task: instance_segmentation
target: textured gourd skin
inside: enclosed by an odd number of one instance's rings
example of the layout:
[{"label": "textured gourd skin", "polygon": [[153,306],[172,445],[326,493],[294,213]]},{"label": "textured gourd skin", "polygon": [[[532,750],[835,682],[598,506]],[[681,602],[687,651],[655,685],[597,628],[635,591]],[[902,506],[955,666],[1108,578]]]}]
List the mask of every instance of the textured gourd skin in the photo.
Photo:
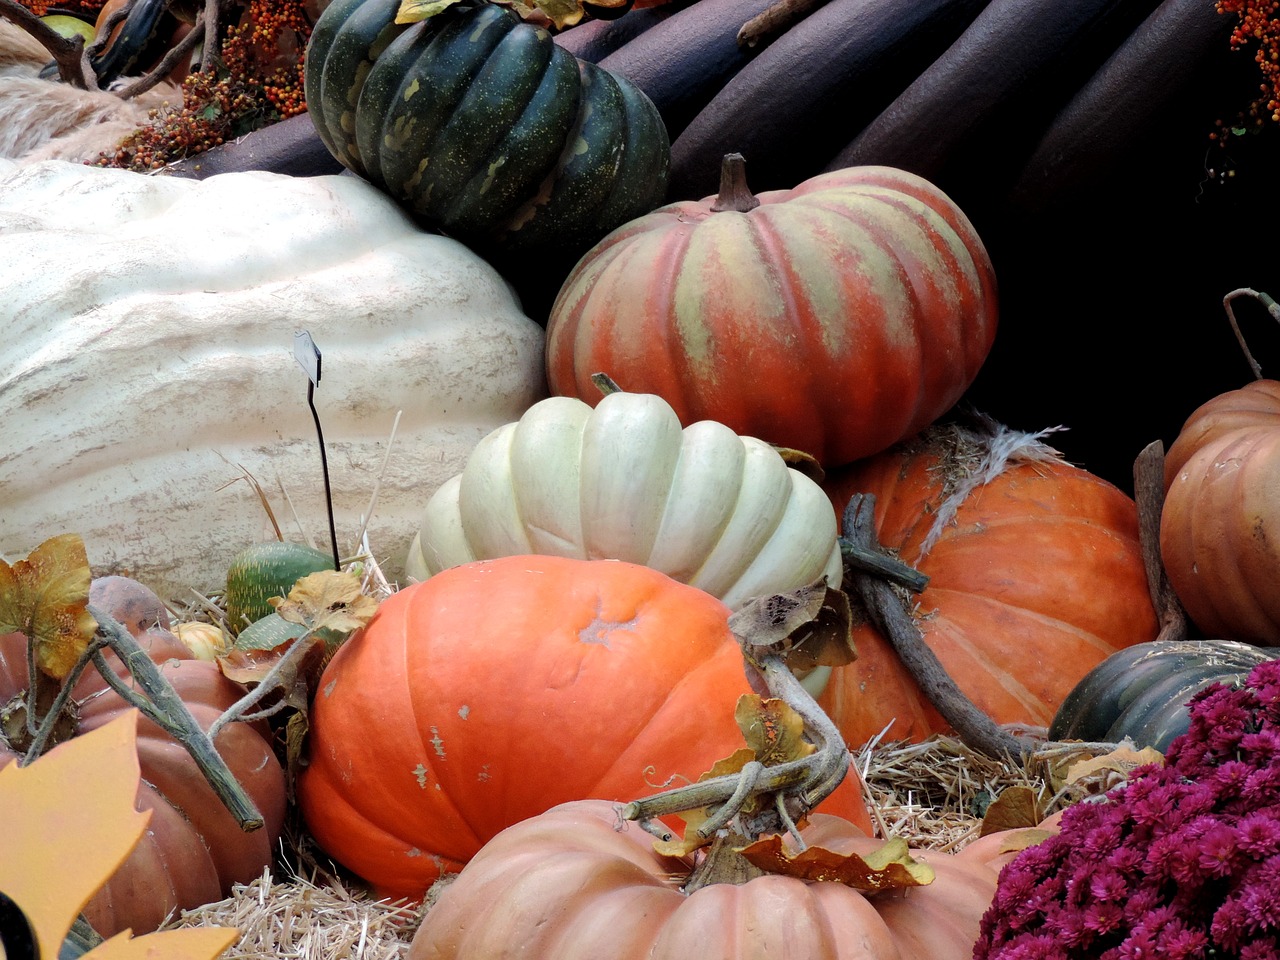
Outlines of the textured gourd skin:
[{"label": "textured gourd skin", "polygon": [[[513,827],[493,839],[441,894],[412,941],[408,960],[599,960],[683,960],[692,954],[707,960],[969,960],[981,917],[994,896],[1000,854],[992,855],[992,841],[954,855],[916,852],[936,871],[935,881],[925,886],[867,896],[844,884],[766,875],[741,884],[714,883],[687,896],[676,888],[691,868],[684,861],[655,854],[652,837],[631,823],[620,826],[614,805],[598,799],[567,803]],[[884,844],[841,818],[818,811],[803,832],[808,844],[838,853],[867,855]]]},{"label": "textured gourd skin", "polygon": [[791,190],[761,192],[758,206],[746,212],[711,209],[716,198],[671,203],[612,232],[582,258],[559,291],[547,327],[547,369],[551,392],[595,403],[600,395],[590,377],[603,370],[628,391],[655,393],[669,402],[685,425],[704,419],[720,421],[739,433],[804,451],[829,468],[873,454],[925,427],[951,407],[976,376],[994,341],[998,311],[994,270],[980,238],[964,214],[938,188],[911,174],[885,167],[862,167],[817,176]]},{"label": "textured gourd skin", "polygon": [[500,427],[477,445],[464,470],[441,486],[428,502],[405,564],[408,577],[422,579],[463,562],[521,553],[541,553],[585,559],[617,559],[647,565],[708,592],[736,609],[752,598],[798,588],[825,576],[830,587],[839,587],[843,572],[834,511],[818,484],[787,466],[778,453],[762,441],[738,436],[722,425],[707,420],[683,429],[670,406],[657,396],[618,392],[606,397],[594,408],[574,398],[553,397],[532,406],[518,422]]},{"label": "textured gourd skin", "polygon": [[[283,770],[274,753],[267,727],[235,722],[220,732],[214,745],[266,821],[263,829],[244,833],[213,792],[187,751],[157,726],[139,714],[137,748],[142,775],[137,808],[152,811],[147,830],[127,860],[87,905],[84,916],[105,937],[129,928],[136,934],[155,930],[171,911],[194,908],[229,895],[234,884],[252,882],[272,862],[287,808]],[[127,577],[104,577],[92,582],[89,603],[111,615],[136,637],[203,729],[246,693],[243,687],[226,678],[217,664],[200,661],[170,632],[166,609],[152,591]],[[74,735],[90,732],[134,709],[112,690],[92,667],[73,688],[79,714]],[[27,689],[26,637],[20,634],[0,635],[0,705]],[[0,740],[0,767],[14,761],[18,756]],[[128,675],[113,653],[106,659],[123,679]]]},{"label": "textured gourd skin", "polygon": [[1169,580],[1192,621],[1205,635],[1270,646],[1280,646],[1280,491],[1275,478],[1280,475],[1280,381],[1258,380],[1213,398],[1191,414],[1165,458],[1165,499],[1161,518],[1160,547]]},{"label": "textured gourd skin", "polygon": [[[402,589],[383,602],[373,620],[339,649],[321,677],[310,715],[309,761],[298,782],[298,800],[309,831],[330,855],[371,883],[381,896],[421,897],[443,873],[456,871],[500,830],[567,800],[600,797],[623,802],[655,793],[666,783],[696,778],[744,744],[732,713],[739,697],[749,691],[740,648],[727,629],[729,609],[712,596],[638,564],[529,555],[464,564]],[[870,827],[857,775],[851,772],[826,802],[830,811]]]},{"label": "textured gourd skin", "polygon": [[[261,172],[227,173],[199,181],[50,161],[31,165],[0,179],[0,276],[6,322],[0,337],[0,417],[8,426],[0,454],[0,555],[24,556],[56,530],[81,533],[95,573],[128,571],[168,598],[220,590],[228,563],[244,545],[277,536],[245,472],[259,481],[282,528],[326,540],[327,525],[322,468],[306,380],[293,355],[295,331],[308,329],[322,353],[321,380],[313,393],[328,453],[340,554],[350,557],[376,485],[380,493],[367,529],[370,545],[394,581],[425,497],[461,468],[474,443],[545,396],[542,329],[525,315],[510,287],[492,267],[458,242],[424,232],[381,192],[352,176],[292,177]],[[29,269],[36,261],[62,264],[56,272]]]},{"label": "textured gourd skin", "polygon": [[[912,598],[915,621],[925,640],[962,691],[996,722],[1047,727],[1065,697],[1089,669],[1120,649],[1155,639],[1158,627],[1145,576],[1135,503],[1121,490],[1082,469],[1057,459],[1006,463],[995,478],[969,492],[922,559],[920,555],[946,497],[944,484],[955,467],[948,451],[935,443],[907,444],[829,476],[824,486],[841,512],[856,492],[876,497],[875,529],[879,542],[930,578],[927,588]],[[892,646],[877,630],[867,625],[854,630],[859,659],[835,669],[819,701],[855,748],[888,727],[885,740],[918,740],[950,729],[902,664]]]},{"label": "textured gourd skin", "polygon": [[1275,650],[1232,641],[1218,640],[1143,642],[1114,653],[1092,669],[1067,695],[1049,727],[1049,739],[1118,742],[1127,737],[1139,747],[1150,746],[1164,753],[1171,741],[1188,729],[1190,717],[1187,702],[1201,690],[1216,682],[1229,684],[1242,682],[1253,667],[1277,655]]},{"label": "textured gourd skin", "polygon": [[394,24],[397,2],[340,0],[322,14],[308,49],[306,86],[319,136],[341,162],[386,190],[417,217],[500,261],[533,250],[549,256],[550,244],[580,252],[611,229],[658,206],[665,199],[670,153],[667,132],[655,107],[632,83],[571,55],[542,28],[523,22],[511,10],[491,4],[462,4],[409,26]]}]

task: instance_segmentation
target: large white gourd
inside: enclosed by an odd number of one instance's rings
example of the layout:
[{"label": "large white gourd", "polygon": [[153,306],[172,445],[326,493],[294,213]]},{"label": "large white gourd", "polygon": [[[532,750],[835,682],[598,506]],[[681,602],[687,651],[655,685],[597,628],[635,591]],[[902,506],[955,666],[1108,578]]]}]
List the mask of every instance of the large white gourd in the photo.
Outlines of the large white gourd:
[{"label": "large white gourd", "polygon": [[[198,181],[49,161],[0,172],[0,555],[15,560],[55,533],[80,532],[96,572],[129,572],[163,594],[217,589],[235,552],[274,533],[245,472],[260,481],[288,538],[301,539],[300,528],[328,548],[321,460],[303,372],[293,357],[294,331],[308,330],[322,353],[321,381],[313,393],[328,451],[340,552],[351,553],[380,474],[382,485],[368,528],[369,543],[387,575],[397,578],[425,496],[461,468],[477,441],[545,396],[542,329],[524,315],[512,290],[490,266],[454,240],[422,232],[380,191],[351,176],[297,178],[262,172],[229,173]],[[397,410],[403,413],[388,458],[388,444]]]},{"label": "large white gourd", "polygon": [[834,509],[819,485],[787,465],[774,447],[709,420],[683,428],[669,404],[657,395],[616,392],[605,396],[595,408],[576,398],[552,397],[531,406],[518,421],[500,427],[478,444],[462,472],[441,485],[428,500],[405,565],[408,577],[421,580],[460,563],[526,553],[589,559],[617,559],[648,566],[714,595],[735,609],[753,597],[794,589],[826,576],[829,586],[840,586],[842,569]]}]

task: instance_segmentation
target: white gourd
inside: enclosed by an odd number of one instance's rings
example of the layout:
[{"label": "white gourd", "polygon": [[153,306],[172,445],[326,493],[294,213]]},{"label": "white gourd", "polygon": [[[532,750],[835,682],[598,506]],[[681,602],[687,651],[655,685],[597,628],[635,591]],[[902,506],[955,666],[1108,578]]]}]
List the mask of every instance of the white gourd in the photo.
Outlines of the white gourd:
[{"label": "white gourd", "polygon": [[649,566],[717,596],[734,609],[753,597],[784,591],[827,577],[829,585],[840,586],[842,569],[834,508],[817,483],[790,467],[770,445],[708,420],[683,428],[671,407],[657,395],[617,392],[605,396],[594,409],[576,398],[552,397],[531,406],[519,420],[496,429],[476,446],[462,472],[443,483],[429,499],[405,564],[408,577],[422,580],[446,568],[477,559],[531,553],[590,559],[618,559]]},{"label": "white gourd", "polygon": [[[341,554],[351,554],[380,476],[378,499],[368,526],[369,543],[387,575],[396,580],[425,495],[459,470],[477,441],[545,396],[542,328],[525,316],[508,283],[464,245],[418,229],[384,194],[354,176],[299,178],[262,172],[228,173],[199,181],[51,161],[0,170],[0,421],[0,556],[18,560],[50,535],[79,532],[96,573],[127,571],[164,595],[219,589],[230,559],[247,544],[275,535],[245,471],[262,485],[288,540],[312,537],[321,549],[329,549],[322,468],[305,375],[293,357],[294,331],[308,330],[322,353],[321,379],[313,394],[325,436]],[[387,455],[397,411],[402,417]]]}]

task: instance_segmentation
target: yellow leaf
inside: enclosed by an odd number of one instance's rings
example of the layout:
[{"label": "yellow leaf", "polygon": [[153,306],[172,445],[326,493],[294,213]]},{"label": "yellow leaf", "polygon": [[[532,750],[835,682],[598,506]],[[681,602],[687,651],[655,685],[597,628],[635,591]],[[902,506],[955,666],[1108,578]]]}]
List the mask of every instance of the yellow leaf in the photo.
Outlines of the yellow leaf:
[{"label": "yellow leaf", "polygon": [[533,0],[534,5],[553,22],[557,29],[561,30],[578,23],[584,18],[584,10],[580,0]]},{"label": "yellow leaf", "polygon": [[776,765],[805,757],[815,752],[815,745],[803,739],[804,719],[783,700],[775,698],[765,699],[755,694],[744,694],[739,698],[735,710],[735,719],[755,759],[767,766]]},{"label": "yellow leaf", "polygon": [[[42,958],[58,958],[64,938],[85,905],[127,858],[150,821],[150,813],[134,809],[140,774],[136,743],[137,711],[131,710],[101,727],[64,742],[25,767],[12,763],[0,770],[0,810],[4,810],[5,828],[0,831],[0,887],[24,913],[31,924]],[[125,932],[85,953],[83,960],[212,960],[239,936],[234,928],[207,928],[150,934],[133,939]]]},{"label": "yellow leaf", "polygon": [[65,534],[47,540],[32,551],[28,558],[10,565],[0,559],[0,634],[19,632],[26,634],[33,642],[37,666],[45,673],[57,679],[64,678],[83,652],[97,629],[97,623],[87,611],[91,574],[83,541],[78,534]]},{"label": "yellow leaf", "polygon": [[22,908],[32,922],[43,957],[57,957],[64,937],[83,907],[127,857],[144,830],[151,814],[134,810],[140,774],[136,748],[136,711],[132,711],[100,728],[65,742],[24,768],[13,762],[0,771],[0,810],[4,811],[6,827],[0,831],[0,887]]},{"label": "yellow leaf", "polygon": [[331,630],[340,633],[348,633],[363,626],[372,618],[378,607],[377,600],[361,592],[361,579],[355,573],[325,570],[300,578],[285,598],[274,597],[269,599],[277,614],[286,621],[303,625],[313,630]]},{"label": "yellow leaf", "polygon": [[208,927],[156,932],[134,938],[125,933],[112,937],[85,954],[81,960],[212,960],[238,940],[239,932],[236,928]]},{"label": "yellow leaf", "polygon": [[459,0],[401,0],[395,19],[396,24],[409,24],[428,19],[434,16],[456,3]]},{"label": "yellow leaf", "polygon": [[1035,791],[1027,785],[1014,785],[1007,788],[988,806],[980,828],[980,837],[1000,831],[1034,827],[1040,823],[1043,818]]}]

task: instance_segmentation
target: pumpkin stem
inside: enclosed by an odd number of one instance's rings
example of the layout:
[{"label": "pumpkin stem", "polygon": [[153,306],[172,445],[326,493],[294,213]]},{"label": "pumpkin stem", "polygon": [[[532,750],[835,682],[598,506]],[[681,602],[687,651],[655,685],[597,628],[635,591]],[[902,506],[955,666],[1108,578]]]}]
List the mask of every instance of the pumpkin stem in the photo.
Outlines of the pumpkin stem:
[{"label": "pumpkin stem", "polygon": [[621,387],[607,374],[603,372],[597,372],[592,374],[590,378],[592,382],[600,391],[602,395],[607,396],[616,393],[623,392]]},{"label": "pumpkin stem", "polygon": [[1135,460],[1133,471],[1135,499],[1139,522],[1139,538],[1149,591],[1160,625],[1156,641],[1184,641],[1188,639],[1188,621],[1184,610],[1170,583],[1162,561],[1159,545],[1160,520],[1163,504],[1164,449],[1162,441],[1156,440],[1143,449]]},{"label": "pumpkin stem", "polygon": [[1253,372],[1256,379],[1262,379],[1261,367],[1253,356],[1241,331],[1234,313],[1233,301],[1240,297],[1248,297],[1258,300],[1267,310],[1273,319],[1280,321],[1280,305],[1268,294],[1248,288],[1239,288],[1227,294],[1222,300],[1233,332]]},{"label": "pumpkin stem", "polygon": [[[986,714],[975,706],[957,684],[925,641],[919,628],[892,586],[876,576],[855,570],[847,589],[860,598],[876,628],[894,648],[899,658],[941,716],[954,728],[963,742],[986,755],[998,758],[1008,756],[1016,758],[1029,755],[1035,746],[1030,740],[1014,736],[1003,730]],[[854,494],[844,512],[842,527],[849,541],[871,551],[882,550],[874,535],[874,494]]]},{"label": "pumpkin stem", "polygon": [[745,213],[760,205],[758,198],[752,193],[747,184],[745,172],[745,159],[741,153],[733,153],[723,156],[719,192],[711,207],[712,212],[724,212],[731,211]]}]

